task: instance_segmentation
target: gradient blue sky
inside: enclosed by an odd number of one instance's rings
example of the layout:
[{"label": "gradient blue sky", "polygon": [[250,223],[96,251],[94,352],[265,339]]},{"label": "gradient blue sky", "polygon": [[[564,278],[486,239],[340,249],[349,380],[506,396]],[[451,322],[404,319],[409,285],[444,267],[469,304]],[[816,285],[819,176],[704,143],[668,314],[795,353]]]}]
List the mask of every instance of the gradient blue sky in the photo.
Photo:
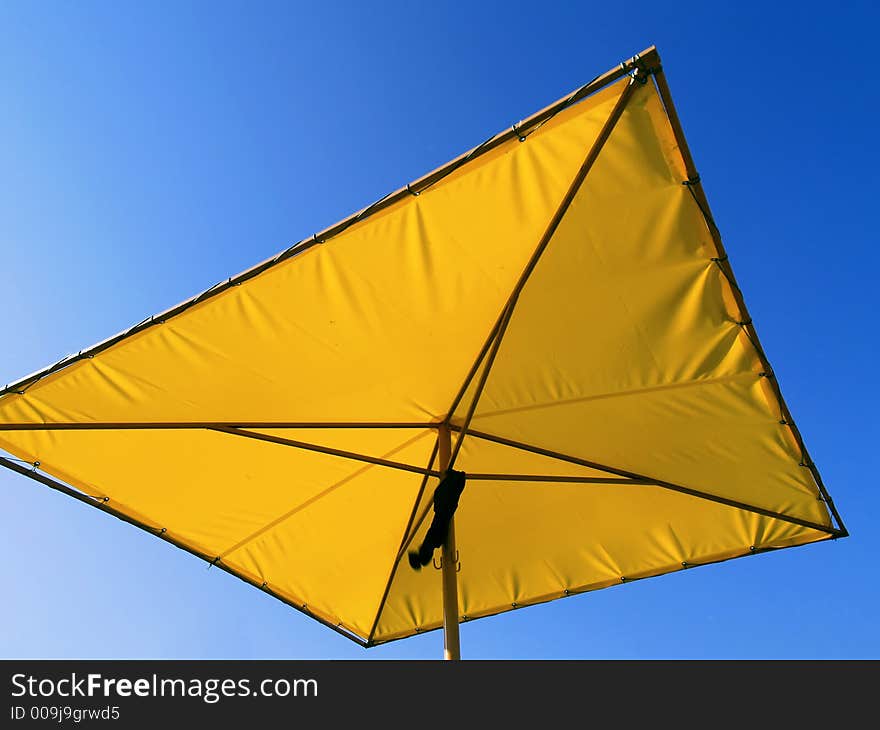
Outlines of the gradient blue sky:
[{"label": "gradient blue sky", "polygon": [[[464,657],[632,658],[691,657],[878,657],[878,465],[875,303],[878,240],[868,229],[878,184],[876,67],[871,59],[880,14],[868,4],[490,2],[486,3],[4,2],[0,8],[0,383],[8,382],[158,312],[345,216],[526,116],[653,42],[658,45],[688,138],[745,296],[794,416],[853,536],[643,581],[467,624],[461,629]],[[366,651],[224,573],[133,528],[7,471],[0,469],[0,625],[0,657],[209,657],[346,658],[437,657],[443,646],[438,632]]]}]

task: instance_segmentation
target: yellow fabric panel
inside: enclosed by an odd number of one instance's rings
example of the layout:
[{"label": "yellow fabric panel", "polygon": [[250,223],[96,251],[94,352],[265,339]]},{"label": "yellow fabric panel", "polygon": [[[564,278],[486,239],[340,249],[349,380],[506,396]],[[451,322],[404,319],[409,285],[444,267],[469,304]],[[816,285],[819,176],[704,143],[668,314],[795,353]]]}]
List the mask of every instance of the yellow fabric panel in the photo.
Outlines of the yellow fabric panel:
[{"label": "yellow fabric panel", "polygon": [[[467,620],[561,597],[566,595],[621,584],[621,578],[633,579],[684,569],[683,563],[694,565],[751,553],[751,548],[781,547],[824,539],[824,533],[651,486],[468,482],[454,520],[461,568],[458,574],[460,614]],[[430,565],[416,573],[404,564],[398,570],[377,627],[375,639],[378,643],[442,625],[440,573]],[[417,546],[429,524],[427,519],[413,541]]]},{"label": "yellow fabric panel", "polygon": [[[717,256],[702,214],[682,182],[683,171],[675,156],[671,130],[652,83],[637,89],[520,296],[471,424],[475,429],[825,524],[831,523],[808,469],[799,466],[800,454],[759,374],[764,368],[724,297],[730,285],[710,258]],[[463,422],[466,402],[458,409],[455,422]]]},{"label": "yellow fabric panel", "polygon": [[623,87],[618,83],[598,96],[575,106],[531,135],[527,145],[514,140],[430,187],[332,238],[186,311],[34,384],[25,394],[0,397],[0,422],[114,421],[426,421],[444,414],[526,261]]},{"label": "yellow fabric panel", "polygon": [[[168,534],[210,559],[220,556],[224,565],[267,585],[276,593],[364,636],[368,633],[422,480],[421,475],[212,431],[151,430],[147,431],[30,431],[0,433],[0,447],[23,459],[41,462],[41,470],[67,482],[93,497],[110,497],[109,505],[155,530],[165,528]],[[433,431],[387,429],[340,431],[272,431],[278,435],[345,449],[358,446],[360,451],[425,468],[436,438]]]},{"label": "yellow fabric panel", "polygon": [[401,543],[406,525],[423,478],[414,474],[373,466],[368,475],[359,476],[280,522],[229,553],[224,559],[225,564],[242,572],[262,576],[273,589],[285,595],[295,596],[311,610],[318,612],[363,638],[369,634]]},{"label": "yellow fabric panel", "polygon": [[750,375],[697,385],[642,392],[635,395],[562,404],[527,412],[514,421],[509,416],[485,417],[478,422],[480,429],[528,443],[546,446],[593,461],[825,525],[831,525],[827,509],[810,483],[810,471],[800,466],[788,440],[789,430],[768,414],[759,377]]}]

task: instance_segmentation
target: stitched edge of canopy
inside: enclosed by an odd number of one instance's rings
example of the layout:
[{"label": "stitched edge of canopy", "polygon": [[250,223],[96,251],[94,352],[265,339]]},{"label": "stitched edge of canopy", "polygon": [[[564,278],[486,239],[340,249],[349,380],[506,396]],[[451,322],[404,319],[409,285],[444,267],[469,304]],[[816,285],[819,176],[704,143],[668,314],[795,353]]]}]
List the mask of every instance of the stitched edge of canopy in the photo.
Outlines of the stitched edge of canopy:
[{"label": "stitched edge of canopy", "polygon": [[[790,539],[790,544],[762,547],[751,546],[741,551],[729,551],[709,556],[705,559],[684,565],[676,563],[620,578],[613,578],[567,589],[552,592],[518,602],[495,607],[459,618],[461,624],[471,623],[478,620],[550,602],[556,600],[656,577],[721,563],[745,557],[837,539],[836,535],[829,534],[802,541],[802,536]],[[434,622],[418,629],[391,634],[378,639],[367,641],[364,645],[366,649],[443,629],[443,622]]]}]

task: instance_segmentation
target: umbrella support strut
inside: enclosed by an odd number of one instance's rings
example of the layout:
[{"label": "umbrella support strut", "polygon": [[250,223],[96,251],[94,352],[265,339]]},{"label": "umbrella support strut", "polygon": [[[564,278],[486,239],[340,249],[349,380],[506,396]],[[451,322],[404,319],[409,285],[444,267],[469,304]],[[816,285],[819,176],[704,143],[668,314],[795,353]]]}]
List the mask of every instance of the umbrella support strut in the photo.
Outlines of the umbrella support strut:
[{"label": "umbrella support strut", "polygon": [[[443,544],[441,554],[441,564],[444,642],[444,660],[460,660],[459,620],[457,586],[457,566],[454,523],[454,516],[450,521],[446,539]],[[441,425],[438,429],[438,449],[439,469],[441,473],[448,468],[451,452],[451,433],[447,425]]]}]

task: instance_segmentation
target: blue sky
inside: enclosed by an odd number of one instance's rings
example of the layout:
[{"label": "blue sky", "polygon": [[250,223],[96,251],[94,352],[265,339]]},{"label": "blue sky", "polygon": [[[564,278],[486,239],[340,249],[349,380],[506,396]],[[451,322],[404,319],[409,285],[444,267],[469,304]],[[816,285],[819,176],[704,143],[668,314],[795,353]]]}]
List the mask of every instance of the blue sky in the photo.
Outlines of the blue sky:
[{"label": "blue sky", "polygon": [[[62,2],[5,2],[0,9],[0,383],[11,381],[158,312],[334,222],[512,124],[652,43],[657,44],[691,146],[741,286],[790,408],[853,536],[617,587],[464,625],[461,640],[465,657],[607,658],[878,657],[877,516],[877,406],[874,281],[880,248],[868,225],[878,183],[876,71],[871,54],[880,13],[869,4],[751,3],[528,3]],[[133,528],[4,470],[0,475],[0,584],[0,657],[125,657],[430,658],[442,654],[439,632],[366,651],[224,573]]]}]

